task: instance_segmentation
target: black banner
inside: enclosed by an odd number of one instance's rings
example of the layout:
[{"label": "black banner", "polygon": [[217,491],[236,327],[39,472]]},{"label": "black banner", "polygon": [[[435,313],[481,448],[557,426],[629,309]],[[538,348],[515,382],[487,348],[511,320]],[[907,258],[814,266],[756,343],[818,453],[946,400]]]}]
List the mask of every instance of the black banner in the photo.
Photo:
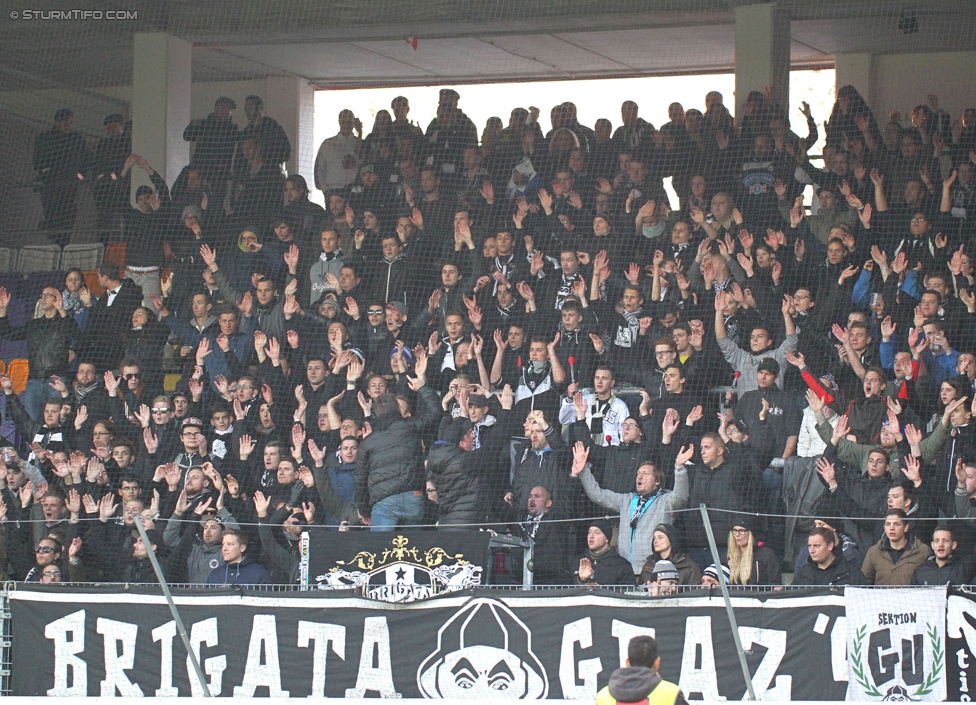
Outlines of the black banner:
[{"label": "black banner", "polygon": [[973,593],[956,590],[950,590],[947,603],[946,628],[947,701],[968,702],[976,698],[976,597]]},{"label": "black banner", "polygon": [[487,582],[488,533],[466,531],[415,532],[327,532],[323,529],[311,529],[309,535],[307,556],[308,563],[303,584],[332,588],[356,588],[367,598],[400,603],[429,598],[437,594],[481,586]]},{"label": "black banner", "polygon": [[[664,677],[679,683],[688,698],[742,700],[745,687],[722,600],[714,597],[651,598],[572,589],[540,594],[478,589],[405,605],[389,605],[318,590],[296,593],[218,590],[181,591],[175,598],[212,692],[224,696],[491,698],[593,698],[623,661],[631,637],[650,633],[658,639]],[[24,696],[185,696],[202,694],[164,599],[156,594],[34,586],[11,593],[13,649],[12,694]],[[803,597],[733,598],[739,629],[757,695],[766,699],[842,700],[847,692],[843,596],[813,592]]]}]

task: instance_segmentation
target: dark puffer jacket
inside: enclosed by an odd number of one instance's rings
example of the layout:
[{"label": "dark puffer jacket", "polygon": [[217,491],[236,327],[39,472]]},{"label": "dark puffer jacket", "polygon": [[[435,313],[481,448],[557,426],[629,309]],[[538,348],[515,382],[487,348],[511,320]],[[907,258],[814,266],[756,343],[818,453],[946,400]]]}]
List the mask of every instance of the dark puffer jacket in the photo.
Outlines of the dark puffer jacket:
[{"label": "dark puffer jacket", "polygon": [[447,524],[461,524],[476,523],[478,515],[479,477],[467,469],[467,453],[456,444],[452,444],[445,441],[438,441],[431,450],[428,459],[428,475],[438,490],[439,517],[441,522]]},{"label": "dark puffer jacket", "polygon": [[508,445],[514,426],[514,418],[511,411],[499,410],[491,435],[483,432],[480,448],[464,452],[453,440],[470,426],[466,419],[457,419],[446,427],[440,437],[450,439],[438,441],[430,452],[427,465],[427,476],[434,484],[438,491],[439,522],[442,526],[449,524],[472,524],[485,521],[490,506],[489,499],[491,493],[498,494],[499,487],[492,487],[488,474],[498,462],[502,448]]},{"label": "dark puffer jacket", "polygon": [[371,421],[372,431],[361,443],[356,461],[355,480],[355,505],[364,517],[370,516],[373,505],[382,500],[401,493],[423,491],[425,474],[421,442],[422,433],[434,425],[439,417],[439,403],[435,391],[425,384],[418,392],[418,413],[408,418],[402,418],[397,412]]}]

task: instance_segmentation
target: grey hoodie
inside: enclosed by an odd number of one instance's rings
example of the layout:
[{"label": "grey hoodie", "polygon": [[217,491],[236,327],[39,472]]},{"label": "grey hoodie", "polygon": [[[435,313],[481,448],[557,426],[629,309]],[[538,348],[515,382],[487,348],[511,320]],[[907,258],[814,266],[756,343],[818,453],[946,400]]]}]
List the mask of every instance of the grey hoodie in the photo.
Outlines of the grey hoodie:
[{"label": "grey hoodie", "polygon": [[[661,682],[662,678],[657,671],[646,667],[627,667],[617,669],[611,676],[607,688],[608,693],[619,703],[632,703],[639,702],[647,698]],[[688,705],[684,695],[679,691],[675,701],[675,705]]]},{"label": "grey hoodie", "polygon": [[626,702],[631,703],[640,701],[647,697],[662,680],[658,672],[646,667],[626,667],[617,669],[611,676],[608,685],[608,690],[611,696],[619,702]]}]

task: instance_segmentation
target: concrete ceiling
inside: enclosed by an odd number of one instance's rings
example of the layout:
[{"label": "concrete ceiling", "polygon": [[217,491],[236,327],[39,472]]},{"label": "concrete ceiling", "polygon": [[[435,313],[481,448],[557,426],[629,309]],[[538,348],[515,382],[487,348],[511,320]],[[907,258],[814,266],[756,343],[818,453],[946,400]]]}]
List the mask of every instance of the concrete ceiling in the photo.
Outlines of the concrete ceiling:
[{"label": "concrete ceiling", "polygon": [[[166,31],[193,42],[193,81],[229,81],[284,75],[302,77],[317,87],[484,82],[535,79],[585,78],[731,70],[734,62],[734,9],[738,0],[486,0],[479,3],[445,0],[410,1],[400,0],[283,0],[274,3],[234,0],[133,0],[140,19],[131,22],[7,21],[0,24],[0,39],[7,55],[0,68],[0,90],[35,90],[39,88],[96,89],[131,83],[133,31]],[[889,0],[811,1],[786,0],[777,4],[791,17],[791,53],[794,66],[829,64],[839,52],[903,53],[976,49],[976,0],[921,0],[907,5]],[[919,32],[905,35],[897,26],[903,10],[917,15]],[[117,9],[117,3],[95,0],[93,9]],[[418,37],[416,49],[408,39]]]}]

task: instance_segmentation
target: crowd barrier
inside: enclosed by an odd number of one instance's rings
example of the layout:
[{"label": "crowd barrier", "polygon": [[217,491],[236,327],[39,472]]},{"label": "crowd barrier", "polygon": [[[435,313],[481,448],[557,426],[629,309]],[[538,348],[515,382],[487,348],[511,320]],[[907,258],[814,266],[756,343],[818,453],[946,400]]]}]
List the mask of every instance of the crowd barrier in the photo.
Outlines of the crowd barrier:
[{"label": "crowd barrier", "polygon": [[[344,591],[173,588],[173,598],[212,695],[230,696],[466,699],[497,698],[591,700],[625,658],[630,638],[647,633],[658,639],[662,676],[678,683],[689,699],[712,701],[748,699],[723,599],[705,590],[653,599],[643,591],[570,588],[541,591],[467,590],[400,605],[375,602]],[[766,592],[737,590],[730,596],[754,691],[761,700],[969,700],[976,683],[976,595],[969,591],[943,588],[805,589]],[[16,696],[174,697],[204,695],[159,586],[17,586],[4,591],[3,643],[4,693]]]}]

